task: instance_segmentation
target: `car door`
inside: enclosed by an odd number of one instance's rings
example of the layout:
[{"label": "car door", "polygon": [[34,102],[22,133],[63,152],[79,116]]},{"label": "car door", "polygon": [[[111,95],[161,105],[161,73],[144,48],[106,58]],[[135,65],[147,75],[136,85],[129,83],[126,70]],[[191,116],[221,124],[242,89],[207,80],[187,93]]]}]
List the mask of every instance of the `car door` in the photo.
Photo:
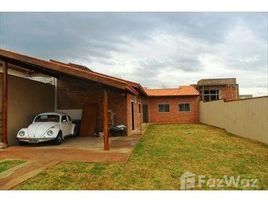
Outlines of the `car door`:
[{"label": "car door", "polygon": [[63,115],[61,119],[61,124],[63,136],[69,135],[70,134],[69,129],[69,124],[68,119],[66,115]]},{"label": "car door", "polygon": [[68,124],[68,134],[72,134],[73,132],[73,123],[70,116],[68,115],[67,114]]}]

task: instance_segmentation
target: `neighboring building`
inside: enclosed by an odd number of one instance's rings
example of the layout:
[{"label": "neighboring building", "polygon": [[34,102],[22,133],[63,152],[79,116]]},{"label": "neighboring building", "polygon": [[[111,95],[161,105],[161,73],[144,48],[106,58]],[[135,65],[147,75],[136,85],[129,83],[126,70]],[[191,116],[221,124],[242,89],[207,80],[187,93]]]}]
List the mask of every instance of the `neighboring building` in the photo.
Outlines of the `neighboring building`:
[{"label": "neighboring building", "polygon": [[253,98],[253,95],[249,94],[244,94],[246,95],[239,95],[239,99],[246,99]]},{"label": "neighboring building", "polygon": [[200,92],[200,96],[201,100],[205,102],[207,101],[220,100],[218,99],[229,100],[235,100],[239,98],[239,88],[237,83],[236,82],[236,78],[220,78],[218,79],[202,79],[198,81],[196,85],[192,85]]},{"label": "neighboring building", "polygon": [[145,89],[148,96],[143,102],[144,115],[143,116],[144,122],[157,123],[199,123],[199,92],[192,86],[181,86],[177,88],[167,89]]}]

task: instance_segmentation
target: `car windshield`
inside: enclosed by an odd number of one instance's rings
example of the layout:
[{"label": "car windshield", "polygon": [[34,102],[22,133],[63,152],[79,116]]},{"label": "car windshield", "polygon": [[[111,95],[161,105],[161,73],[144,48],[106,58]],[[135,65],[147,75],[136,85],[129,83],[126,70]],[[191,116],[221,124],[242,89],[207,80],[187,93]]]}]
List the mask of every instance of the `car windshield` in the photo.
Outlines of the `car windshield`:
[{"label": "car windshield", "polygon": [[40,115],[36,117],[34,121],[35,122],[59,122],[60,118],[58,115]]}]

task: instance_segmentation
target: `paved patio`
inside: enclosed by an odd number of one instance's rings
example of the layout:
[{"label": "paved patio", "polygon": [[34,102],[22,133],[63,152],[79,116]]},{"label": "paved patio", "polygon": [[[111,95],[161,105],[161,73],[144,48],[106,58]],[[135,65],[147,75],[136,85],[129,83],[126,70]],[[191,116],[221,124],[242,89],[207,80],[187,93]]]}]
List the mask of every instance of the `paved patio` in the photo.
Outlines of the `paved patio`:
[{"label": "paved patio", "polygon": [[62,145],[57,145],[48,144],[17,146],[10,146],[9,148],[0,150],[0,160],[9,159],[14,159],[27,160],[26,164],[7,175],[2,173],[0,175],[0,189],[10,189],[22,182],[36,175],[48,167],[56,164],[62,161],[72,161],[95,162],[115,163],[122,162],[126,162],[134,149],[142,134],[134,134],[126,137],[110,137],[110,151],[103,151],[103,138],[93,137],[86,137],[66,138]]}]

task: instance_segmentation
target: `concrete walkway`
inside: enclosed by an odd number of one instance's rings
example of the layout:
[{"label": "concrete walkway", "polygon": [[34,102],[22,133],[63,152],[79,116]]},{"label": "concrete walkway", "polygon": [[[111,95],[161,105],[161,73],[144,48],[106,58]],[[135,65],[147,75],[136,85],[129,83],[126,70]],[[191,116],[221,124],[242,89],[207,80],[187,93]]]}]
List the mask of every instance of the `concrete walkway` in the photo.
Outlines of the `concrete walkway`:
[{"label": "concrete walkway", "polygon": [[134,148],[141,136],[140,134],[135,134],[125,137],[110,137],[110,151],[103,151],[103,139],[101,138],[88,137],[66,138],[63,144],[57,146],[49,144],[37,145],[16,146],[12,146],[6,149],[0,149],[0,160],[7,159],[18,159],[27,161],[25,164],[17,168],[11,173],[8,176],[2,173],[0,175],[0,189],[4,190],[13,188],[20,183],[36,175],[47,168],[52,166],[60,162],[65,161],[99,162],[110,163],[126,162],[134,149]]}]

